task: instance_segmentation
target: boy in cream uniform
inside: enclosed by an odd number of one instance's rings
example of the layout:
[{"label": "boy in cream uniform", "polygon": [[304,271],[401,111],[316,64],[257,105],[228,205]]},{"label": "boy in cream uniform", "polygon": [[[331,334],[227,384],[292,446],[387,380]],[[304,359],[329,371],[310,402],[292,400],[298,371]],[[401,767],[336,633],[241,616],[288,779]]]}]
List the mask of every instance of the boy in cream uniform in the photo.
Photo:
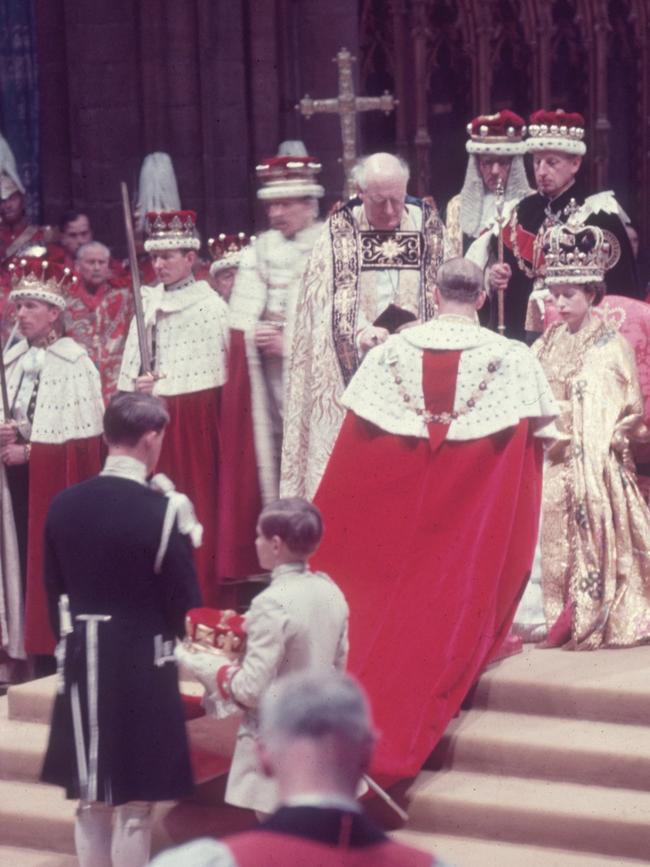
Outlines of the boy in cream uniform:
[{"label": "boy in cream uniform", "polygon": [[278,803],[276,783],[260,771],[256,753],[258,726],[258,703],[263,693],[273,691],[275,682],[285,674],[300,671],[326,672],[345,669],[348,646],[348,606],[342,593],[331,579],[323,573],[310,571],[306,560],[316,549],[322,535],[322,520],[316,507],[300,497],[276,500],[264,509],[259,517],[256,547],[261,567],[271,570],[271,585],[255,598],[246,617],[247,644],[243,658],[236,664],[212,654],[182,656],[183,662],[189,664],[207,689],[206,703],[215,715],[222,717],[243,708],[245,712],[239,731],[225,796],[228,803],[265,814],[273,811]]}]

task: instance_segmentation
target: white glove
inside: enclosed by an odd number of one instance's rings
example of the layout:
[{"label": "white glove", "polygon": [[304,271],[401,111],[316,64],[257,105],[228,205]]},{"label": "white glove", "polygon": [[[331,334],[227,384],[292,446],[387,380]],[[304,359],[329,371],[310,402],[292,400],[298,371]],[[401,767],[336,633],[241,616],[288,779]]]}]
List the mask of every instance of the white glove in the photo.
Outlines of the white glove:
[{"label": "white glove", "polygon": [[209,695],[216,690],[216,675],[221,666],[233,664],[231,660],[225,653],[207,651],[203,652],[190,650],[183,643],[179,643],[175,649],[174,654],[178,662],[191,672],[205,688]]}]

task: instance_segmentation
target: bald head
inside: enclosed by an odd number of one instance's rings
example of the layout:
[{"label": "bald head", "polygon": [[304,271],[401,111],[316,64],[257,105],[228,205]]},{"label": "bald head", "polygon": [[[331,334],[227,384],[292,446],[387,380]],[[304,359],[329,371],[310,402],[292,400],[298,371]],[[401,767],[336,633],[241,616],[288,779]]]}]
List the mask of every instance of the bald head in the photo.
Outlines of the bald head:
[{"label": "bald head", "polygon": [[409,177],[408,165],[400,158],[390,154],[380,152],[361,159],[355,168],[354,174],[359,196],[363,203],[366,218],[373,228],[381,230],[393,230],[399,226],[404,212],[407,185]]},{"label": "bald head", "polygon": [[446,261],[438,270],[436,280],[437,284],[436,299],[439,306],[440,312],[449,312],[458,306],[462,306],[474,309],[480,309],[485,299],[483,288],[483,273],[477,265],[469,260],[462,257],[456,257]]}]

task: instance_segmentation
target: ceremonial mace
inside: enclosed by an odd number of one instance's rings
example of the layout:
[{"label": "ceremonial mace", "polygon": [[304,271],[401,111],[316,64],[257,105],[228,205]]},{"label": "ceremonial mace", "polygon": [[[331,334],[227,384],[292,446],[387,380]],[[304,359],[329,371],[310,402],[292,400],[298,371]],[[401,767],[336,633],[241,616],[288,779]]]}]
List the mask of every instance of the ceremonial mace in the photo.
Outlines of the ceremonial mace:
[{"label": "ceremonial mace", "polygon": [[131,276],[138,341],[141,364],[141,375],[152,373],[151,360],[144,319],[144,313],[142,303],[140,279],[131,209],[127,184],[121,181],[121,194],[127,243],[127,247]]},{"label": "ceremonial mace", "polygon": [[[498,264],[504,264],[504,244],[503,237],[504,215],[504,187],[500,177],[497,184],[495,205],[496,217],[496,221],[498,228]],[[502,336],[505,331],[504,288],[498,288],[498,331]]]}]

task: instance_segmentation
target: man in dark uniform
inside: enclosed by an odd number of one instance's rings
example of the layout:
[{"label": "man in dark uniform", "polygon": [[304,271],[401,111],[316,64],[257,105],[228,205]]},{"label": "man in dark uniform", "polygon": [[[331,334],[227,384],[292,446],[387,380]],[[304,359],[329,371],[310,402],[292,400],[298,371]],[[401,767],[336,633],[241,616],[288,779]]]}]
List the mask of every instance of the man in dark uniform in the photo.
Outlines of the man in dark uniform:
[{"label": "man in dark uniform", "polygon": [[183,634],[186,610],[202,605],[187,533],[196,544],[201,534],[188,499],[174,492],[165,496],[149,487],[146,481],[156,466],[169,416],[161,399],[137,392],[116,396],[104,414],[104,431],[110,454],[101,475],[64,491],[52,502],[45,528],[45,575],[51,623],[60,640],[57,650],[60,679],[42,780],[64,786],[68,797],[80,799],[75,828],[75,841],[81,867],[109,864],[135,866],[149,862],[152,802],[181,798],[193,788],[183,712],[172,653],[175,637]]},{"label": "man in dark uniform", "polygon": [[[530,118],[525,150],[533,155],[533,168],[538,192],[524,198],[509,213],[503,230],[504,250],[504,264],[493,264],[488,273],[488,282],[493,297],[499,289],[505,289],[505,336],[523,339],[532,332],[543,330],[529,309],[531,291],[543,288],[543,254],[541,240],[547,229],[556,222],[566,222],[573,199],[586,223],[599,226],[607,232],[612,251],[605,279],[608,293],[641,298],[631,246],[621,218],[622,212],[611,191],[588,195],[579,171],[586,151],[584,139],[584,120],[582,115],[557,111],[536,111]],[[480,238],[468,251],[468,258],[484,266],[488,257],[482,259],[475,249],[486,243]],[[489,239],[489,259],[494,263],[497,256],[497,237],[493,233]],[[491,306],[491,327],[496,328],[498,305],[494,302]]]}]

